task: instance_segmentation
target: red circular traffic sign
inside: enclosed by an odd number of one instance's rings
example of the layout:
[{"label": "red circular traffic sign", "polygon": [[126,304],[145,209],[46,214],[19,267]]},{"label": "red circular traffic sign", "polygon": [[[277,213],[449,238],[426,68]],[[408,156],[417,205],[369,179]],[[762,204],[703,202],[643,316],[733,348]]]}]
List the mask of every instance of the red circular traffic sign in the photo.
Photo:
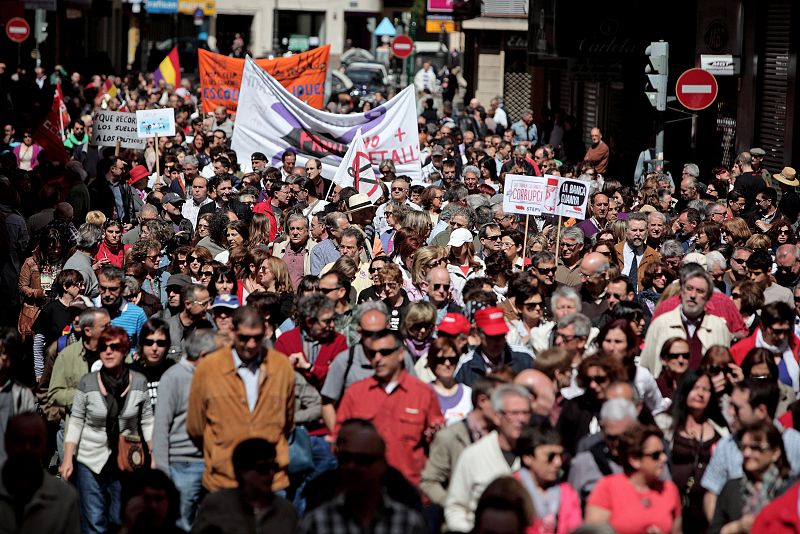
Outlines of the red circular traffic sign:
[{"label": "red circular traffic sign", "polygon": [[13,17],[6,23],[6,35],[12,42],[20,43],[24,42],[30,35],[30,27],[28,23],[25,19],[18,17]]},{"label": "red circular traffic sign", "polygon": [[707,71],[699,68],[694,68],[686,71],[678,78],[676,86],[676,97],[681,104],[688,109],[696,111],[704,109],[711,105],[717,97],[718,91],[718,85],[714,76]]},{"label": "red circular traffic sign", "polygon": [[405,35],[399,35],[392,40],[391,47],[392,53],[399,58],[406,58],[410,56],[413,50],[414,43],[412,39]]}]

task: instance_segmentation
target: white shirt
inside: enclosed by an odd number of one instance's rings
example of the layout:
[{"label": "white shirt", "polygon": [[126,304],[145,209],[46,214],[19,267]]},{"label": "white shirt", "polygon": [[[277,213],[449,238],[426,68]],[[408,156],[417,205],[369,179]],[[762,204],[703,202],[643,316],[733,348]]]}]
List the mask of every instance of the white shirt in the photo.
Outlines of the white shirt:
[{"label": "white shirt", "polygon": [[631,275],[630,270],[632,266],[634,256],[636,256],[638,266],[641,266],[641,264],[644,252],[644,247],[642,247],[641,253],[637,254],[635,252],[626,241],[623,246],[624,266],[623,264],[622,274],[629,276]]},{"label": "white shirt", "polygon": [[236,371],[244,383],[250,413],[254,410],[258,399],[258,386],[260,365],[260,361],[256,360],[246,365],[240,358],[236,350],[232,349],[233,360]]},{"label": "white shirt", "polygon": [[181,211],[183,216],[191,222],[194,229],[196,230],[198,214],[201,207],[213,201],[212,199],[207,197],[201,204],[197,204],[191,195],[189,195],[183,206]]}]

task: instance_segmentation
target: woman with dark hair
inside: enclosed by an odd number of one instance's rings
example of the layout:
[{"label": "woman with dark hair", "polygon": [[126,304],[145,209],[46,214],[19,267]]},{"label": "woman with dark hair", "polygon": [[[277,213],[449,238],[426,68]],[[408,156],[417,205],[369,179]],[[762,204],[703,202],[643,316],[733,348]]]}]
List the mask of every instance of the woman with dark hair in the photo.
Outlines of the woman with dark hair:
[{"label": "woman with dark hair", "polygon": [[513,269],[513,265],[507,256],[502,253],[497,253],[486,256],[484,269],[485,275],[492,283],[494,293],[497,295],[498,303],[505,301],[508,290],[508,285],[514,273]]},{"label": "woman with dark hair", "polygon": [[[456,381],[455,376],[460,354],[453,340],[446,338],[438,338],[431,343],[427,353],[427,366],[435,378],[431,385],[435,392],[447,426],[464,420],[473,407],[472,402],[472,389],[467,386]],[[411,304],[407,317],[416,314],[420,309],[424,313],[432,314],[435,320],[435,311],[430,303],[420,303]],[[407,320],[401,326],[401,331],[409,331],[409,335],[418,334],[419,330],[419,323],[406,326]],[[424,324],[432,332],[434,328],[432,323]]]},{"label": "woman with dark hair", "polygon": [[779,401],[776,413],[781,414],[785,413],[796,399],[796,395],[792,387],[784,383],[779,380],[779,370],[775,360],[775,354],[766,348],[755,348],[749,351],[741,363],[741,370],[745,379],[752,379],[769,381],[778,385],[780,394]]},{"label": "woman with dark hair", "polygon": [[563,462],[564,449],[560,434],[546,421],[538,426],[529,425],[524,427],[516,443],[515,451],[521,462],[521,467],[513,476],[519,480],[530,496],[535,511],[533,523],[526,531],[532,534],[546,533],[566,534],[575,530],[582,522],[581,502],[577,493],[570,484],[560,481],[560,473]]},{"label": "woman with dark hair", "polygon": [[672,398],[681,380],[689,369],[690,352],[688,343],[685,338],[673,337],[667,340],[662,347],[660,354],[660,358],[662,362],[662,369],[656,381],[662,395],[666,398]]},{"label": "woman with dark hair", "polygon": [[198,216],[194,236],[192,240],[192,244],[195,245],[204,238],[208,237],[210,232],[210,222],[212,218],[213,214],[209,213],[206,213]]},{"label": "woman with dark hair", "polygon": [[596,343],[600,354],[617,360],[626,372],[622,379],[634,383],[645,404],[655,416],[669,408],[671,402],[662,396],[659,390],[654,377],[647,368],[635,364],[635,357],[638,353],[639,340],[627,320],[623,319],[615,319],[605,325],[600,331],[596,339]]},{"label": "woman with dark hair", "polygon": [[195,283],[199,282],[202,276],[201,272],[206,265],[213,261],[213,257],[208,249],[202,246],[195,246],[186,258],[189,274]]},{"label": "woman with dark hair", "polygon": [[742,369],[734,363],[729,347],[720,345],[714,345],[707,350],[699,366],[699,372],[708,375],[711,379],[713,390],[719,400],[720,410],[725,418],[728,428],[732,427],[732,415],[729,408],[731,394],[734,385],[744,380]]},{"label": "woman with dark hair", "polygon": [[481,172],[481,177],[483,181],[481,185],[486,185],[492,188],[496,194],[500,187],[497,170],[497,164],[494,158],[490,157],[485,157],[480,160],[478,165]]},{"label": "woman with dark hair", "polygon": [[710,460],[713,448],[720,439],[728,435],[724,420],[719,410],[719,402],[712,388],[710,376],[689,370],[683,377],[673,397],[673,405],[670,416],[664,414],[657,417],[657,421],[664,432],[671,449],[670,470],[672,480],[677,486],[683,498],[683,524],[686,532],[703,532],[709,524],[703,510],[704,489],[700,485],[700,481]]},{"label": "woman with dark hair", "polygon": [[226,249],[215,256],[214,260],[224,263],[228,263],[231,252],[234,248],[241,247],[246,247],[250,237],[249,224],[243,221],[238,220],[231,221],[226,225],[225,232],[225,241]]},{"label": "woman with dark hair", "polygon": [[618,534],[648,533],[677,534],[683,532],[681,522],[681,498],[677,487],[672,481],[663,481],[662,477],[667,460],[662,433],[657,427],[634,425],[622,435],[619,445],[619,455],[624,472],[605,476],[598,482],[587,501],[585,522],[590,525],[608,524]]},{"label": "woman with dark hair", "polygon": [[719,224],[709,220],[698,223],[695,235],[696,235],[695,248],[696,252],[700,252],[704,254],[717,249],[721,243],[721,227]]},{"label": "woman with dark hair", "polygon": [[795,232],[791,221],[781,214],[773,222],[766,234],[770,239],[772,243],[772,252],[775,253],[778,247],[787,244],[796,244],[796,239]]},{"label": "woman with dark hair", "polygon": [[26,259],[21,266],[17,286],[22,299],[22,307],[18,323],[18,331],[24,336],[32,335],[32,326],[42,308],[50,299],[52,286],[57,276],[63,267],[69,251],[69,247],[66,234],[55,227],[46,227],[40,234],[38,243],[31,256]]},{"label": "woman with dark hair", "polygon": [[156,406],[158,385],[161,377],[166,370],[176,363],[175,359],[167,358],[168,351],[171,344],[169,325],[164,321],[157,318],[150,318],[142,327],[139,334],[139,344],[136,350],[133,363],[130,368],[144,375],[147,379],[147,385],[153,410]]},{"label": "woman with dark hair", "polygon": [[226,211],[219,210],[213,213],[209,221],[209,226],[208,235],[199,240],[196,246],[200,246],[206,248],[212,256],[212,258],[226,250],[227,236],[227,225],[231,222]]},{"label": "woman with dark hair", "polygon": [[185,534],[186,531],[176,526],[181,516],[181,501],[179,492],[168,475],[159,469],[144,468],[133,473],[127,478],[121,494],[121,510],[125,511],[122,516],[122,526],[118,533],[161,534]]},{"label": "woman with dark hair", "polygon": [[444,193],[442,188],[437,186],[430,186],[420,195],[420,205],[429,216],[433,225],[437,224],[442,206],[442,201]]},{"label": "woman with dark hair", "polygon": [[143,438],[151,451],[154,418],[147,387],[147,380],[142,374],[128,369],[125,359],[130,349],[130,341],[125,329],[110,325],[98,337],[98,352],[102,366],[99,371],[86,374],[82,377],[76,390],[65,438],[64,457],[59,472],[63,481],[73,479],[80,497],[81,522],[88,532],[90,526],[98,532],[114,531],[121,522],[120,495],[122,473],[117,462],[127,458],[118,458],[120,438],[126,436]]},{"label": "woman with dark hair", "polygon": [[563,445],[567,452],[574,456],[579,440],[585,436],[596,433],[600,430],[599,421],[600,409],[607,398],[606,391],[609,385],[619,380],[624,380],[625,371],[617,360],[595,354],[584,358],[580,363],[577,370],[577,385],[584,390],[583,394],[565,401],[556,426],[563,439]]},{"label": "woman with dark hair", "polygon": [[738,442],[743,457],[742,466],[744,477],[729,480],[722,489],[717,500],[713,518],[708,532],[714,534],[749,532],[755,517],[763,507],[785,491],[791,483],[790,469],[780,431],[768,420],[748,424],[740,431]]},{"label": "woman with dark hair", "polygon": [[212,301],[219,295],[227,294],[235,296],[238,292],[238,282],[234,269],[226,264],[214,270],[208,285],[209,294]]},{"label": "woman with dark hair", "polygon": [[262,277],[261,267],[265,261],[270,257],[269,253],[259,248],[249,250],[237,267],[238,280],[237,291],[237,296],[242,305],[246,304],[247,296],[251,293],[259,291],[266,291],[261,283]]},{"label": "woman with dark hair", "polygon": [[131,248],[131,245],[125,245],[121,242],[123,227],[121,221],[114,219],[107,219],[103,225],[104,235],[103,239],[100,243],[98,250],[94,257],[94,263],[97,267],[95,271],[106,265],[112,265],[121,268],[124,262],[126,251]]},{"label": "woman with dark hair", "polygon": [[664,291],[676,278],[675,273],[664,262],[650,262],[645,267],[642,282],[642,286],[641,290],[637,296],[638,300],[647,306],[648,310],[652,314]]},{"label": "woman with dark hair", "polygon": [[190,146],[190,153],[196,157],[198,161],[198,169],[202,169],[211,163],[211,158],[208,152],[208,144],[204,135],[195,135]]},{"label": "woman with dark hair", "polygon": [[13,149],[13,153],[16,157],[17,163],[17,168],[24,171],[30,171],[36,168],[39,164],[38,157],[42,150],[41,146],[33,141],[33,132],[30,128],[26,128],[23,133],[22,142]]}]

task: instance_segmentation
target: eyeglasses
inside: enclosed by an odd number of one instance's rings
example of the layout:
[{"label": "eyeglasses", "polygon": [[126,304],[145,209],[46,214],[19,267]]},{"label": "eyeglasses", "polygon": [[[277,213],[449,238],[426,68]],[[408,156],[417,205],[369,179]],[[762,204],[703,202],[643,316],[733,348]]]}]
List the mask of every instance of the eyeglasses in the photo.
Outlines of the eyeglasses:
[{"label": "eyeglasses", "polygon": [[376,284],[374,285],[378,288],[381,288],[394,289],[398,287],[398,283],[396,282],[386,282],[382,283]]},{"label": "eyeglasses", "polygon": [[560,245],[563,248],[567,248],[571,249],[575,248],[580,244],[578,243],[571,243],[561,242]]},{"label": "eyeglasses", "polygon": [[432,287],[434,291],[444,290],[445,291],[450,291],[451,287],[451,284],[443,284],[435,283],[430,287]]},{"label": "eyeglasses", "polygon": [[165,339],[145,338],[142,342],[142,346],[149,346],[156,345],[163,348],[168,346],[169,342]]},{"label": "eyeglasses", "polygon": [[738,442],[737,445],[740,450],[744,452],[747,449],[759,453],[763,453],[769,451],[772,447],[767,443],[748,443]]},{"label": "eyeglasses", "polygon": [[211,300],[209,299],[205,299],[207,300],[199,301],[191,301],[191,303],[196,304],[197,304],[203,307],[208,306]]},{"label": "eyeglasses", "polygon": [[375,350],[364,347],[364,351],[367,358],[370,359],[374,358],[375,356],[379,354],[383,357],[388,357],[395,353],[401,346],[399,345],[392,348],[377,349]]},{"label": "eyeglasses", "polygon": [[449,363],[454,366],[458,365],[459,360],[459,356],[443,356],[441,357],[437,357],[433,362],[434,366]]},{"label": "eyeglasses", "polygon": [[392,187],[392,192],[405,192],[409,190],[405,188],[396,187]]},{"label": "eyeglasses", "polygon": [[781,229],[778,232],[779,235],[789,235],[791,234],[790,230],[786,229],[787,230]]},{"label": "eyeglasses", "polygon": [[109,349],[116,352],[123,352],[123,343],[110,343],[108,344],[98,344],[98,348],[99,352],[104,352]]},{"label": "eyeglasses", "polygon": [[666,355],[666,356],[669,361],[681,358],[688,361],[690,358],[691,354],[688,352],[683,352],[681,353],[670,353]]},{"label": "eyeglasses", "polygon": [[589,384],[594,383],[601,386],[602,385],[608,382],[609,379],[607,375],[598,375],[594,376],[587,376],[587,381]]},{"label": "eyeglasses", "polygon": [[641,456],[642,459],[647,458],[649,458],[653,460],[653,461],[657,461],[662,458],[663,455],[665,455],[665,451],[663,449],[661,450],[655,451],[648,453],[642,453]]},{"label": "eyeglasses", "polygon": [[426,266],[429,269],[435,268],[446,263],[446,262],[444,258],[440,258],[440,259],[430,261]]}]

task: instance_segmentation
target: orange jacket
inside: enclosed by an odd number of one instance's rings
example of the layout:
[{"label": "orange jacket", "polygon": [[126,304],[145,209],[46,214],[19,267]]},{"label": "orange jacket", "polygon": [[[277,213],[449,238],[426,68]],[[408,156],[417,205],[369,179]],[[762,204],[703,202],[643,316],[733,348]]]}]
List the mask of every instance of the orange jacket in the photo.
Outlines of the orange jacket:
[{"label": "orange jacket", "polygon": [[231,459],[235,446],[244,439],[259,437],[276,444],[278,469],[273,482],[273,490],[283,489],[289,485],[286,469],[289,462],[287,438],[293,427],[295,378],[292,367],[287,357],[276,351],[269,349],[260,367],[258,399],[253,413],[249,410],[244,383],[236,372],[231,349],[226,347],[211,353],[198,363],[192,382],[189,399],[186,427],[188,435],[203,451],[205,466],[202,485],[211,492],[224,488],[237,487]]}]

